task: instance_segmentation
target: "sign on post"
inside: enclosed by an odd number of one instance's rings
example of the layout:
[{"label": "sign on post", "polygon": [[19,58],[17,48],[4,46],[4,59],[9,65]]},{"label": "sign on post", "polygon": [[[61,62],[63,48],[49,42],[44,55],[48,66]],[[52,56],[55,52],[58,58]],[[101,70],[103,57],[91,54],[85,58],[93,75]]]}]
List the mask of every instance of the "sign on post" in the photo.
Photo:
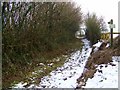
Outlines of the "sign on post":
[{"label": "sign on post", "polygon": [[113,19],[111,19],[110,22],[108,22],[110,30],[110,35],[111,33],[110,37],[111,35],[111,43],[110,41],[111,45],[110,45],[112,48],[113,44],[113,28],[115,28],[115,24],[113,24]]},{"label": "sign on post", "polygon": [[111,28],[115,28],[115,24],[110,24],[109,26],[110,30]]}]

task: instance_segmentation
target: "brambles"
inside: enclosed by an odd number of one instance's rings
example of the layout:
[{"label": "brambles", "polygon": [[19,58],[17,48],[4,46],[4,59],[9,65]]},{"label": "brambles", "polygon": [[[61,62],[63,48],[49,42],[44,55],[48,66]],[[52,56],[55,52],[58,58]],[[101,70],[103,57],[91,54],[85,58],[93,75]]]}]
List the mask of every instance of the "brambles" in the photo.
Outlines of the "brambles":
[{"label": "brambles", "polygon": [[79,25],[80,25],[82,21],[81,18],[82,15],[81,10],[79,7],[77,9],[73,3],[68,3],[48,2],[17,2],[19,3],[13,2],[3,2],[2,9],[2,21],[3,25],[2,38],[2,44],[3,72],[3,87],[5,86],[9,86],[4,84],[7,83],[11,80],[7,79],[7,77],[9,77],[20,76],[16,73],[23,73],[23,71],[27,71],[31,70],[27,68],[35,66],[38,62],[45,62],[46,64],[46,58],[45,60],[41,59],[35,59],[39,57],[41,57],[40,58],[49,56],[48,58],[54,57],[52,56],[56,54],[60,55],[61,51],[66,51],[63,49],[68,48],[69,50],[69,43],[74,43],[76,40],[74,36],[74,33],[79,29]]}]

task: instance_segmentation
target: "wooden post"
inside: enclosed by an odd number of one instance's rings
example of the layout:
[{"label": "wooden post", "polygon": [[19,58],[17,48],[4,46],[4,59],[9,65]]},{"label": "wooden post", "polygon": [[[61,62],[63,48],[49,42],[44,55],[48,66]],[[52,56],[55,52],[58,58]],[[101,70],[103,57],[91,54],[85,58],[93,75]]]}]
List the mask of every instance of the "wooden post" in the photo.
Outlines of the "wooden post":
[{"label": "wooden post", "polygon": [[[113,28],[111,28],[111,48],[113,45]],[[113,19],[111,19],[111,26],[113,23]]]},{"label": "wooden post", "polygon": [[114,46],[113,45],[113,28],[115,28],[113,23],[113,19],[111,19],[110,22],[108,22],[110,29],[110,37],[111,35],[110,47]]}]

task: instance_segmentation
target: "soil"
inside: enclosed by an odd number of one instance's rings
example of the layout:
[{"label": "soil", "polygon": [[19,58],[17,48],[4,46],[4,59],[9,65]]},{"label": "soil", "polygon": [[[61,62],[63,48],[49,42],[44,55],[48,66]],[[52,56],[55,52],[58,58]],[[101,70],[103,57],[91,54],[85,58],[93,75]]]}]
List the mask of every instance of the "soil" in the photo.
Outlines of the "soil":
[{"label": "soil", "polygon": [[[78,85],[79,84],[76,88],[82,88],[82,86],[85,86],[88,79],[89,78],[93,78],[95,73],[96,73],[97,69],[96,69],[98,65],[104,64],[108,64],[108,63],[112,62],[112,56],[120,56],[120,49],[119,44],[118,43],[114,42],[114,44],[113,48],[108,47],[108,48],[101,47],[97,52],[93,53],[92,52],[90,57],[89,57],[87,62],[85,66],[85,69],[82,74],[77,80]],[[120,39],[120,37],[118,38],[117,36],[117,39]],[[117,41],[116,38],[115,41]],[[117,46],[116,47],[117,44],[119,45]],[[101,71],[100,71],[101,73],[103,72]]]}]

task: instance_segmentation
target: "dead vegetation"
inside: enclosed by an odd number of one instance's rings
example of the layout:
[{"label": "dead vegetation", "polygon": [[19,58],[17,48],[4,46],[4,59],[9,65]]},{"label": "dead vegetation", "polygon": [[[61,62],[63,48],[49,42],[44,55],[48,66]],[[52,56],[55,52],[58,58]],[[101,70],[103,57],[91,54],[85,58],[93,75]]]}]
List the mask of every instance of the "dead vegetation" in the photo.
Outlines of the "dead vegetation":
[{"label": "dead vegetation", "polygon": [[[120,56],[120,34],[118,37],[114,39],[113,48],[107,47],[109,48],[105,48],[107,44],[103,43],[103,45],[102,43],[98,51],[94,53],[91,53],[91,55],[88,60],[85,66],[85,68],[82,74],[77,80],[78,84],[79,84],[77,88],[82,88],[80,87],[85,86],[88,79],[89,78],[93,78],[95,73],[96,73],[97,69],[96,69],[98,65],[104,64],[108,64],[108,63],[112,62],[112,56]],[[100,72],[102,72],[101,70]]]}]

